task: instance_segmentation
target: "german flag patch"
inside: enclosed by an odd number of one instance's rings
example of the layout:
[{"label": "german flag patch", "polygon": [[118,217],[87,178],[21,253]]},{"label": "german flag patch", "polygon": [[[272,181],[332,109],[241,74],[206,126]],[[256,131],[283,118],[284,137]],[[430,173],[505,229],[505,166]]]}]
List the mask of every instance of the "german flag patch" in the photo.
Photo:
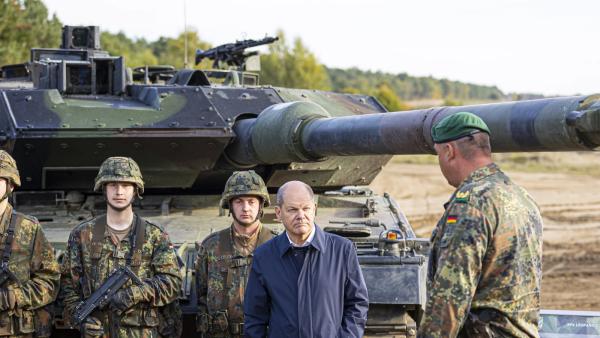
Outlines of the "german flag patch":
[{"label": "german flag patch", "polygon": [[457,216],[453,215],[449,215],[446,220],[446,223],[449,224],[455,224],[457,221]]}]

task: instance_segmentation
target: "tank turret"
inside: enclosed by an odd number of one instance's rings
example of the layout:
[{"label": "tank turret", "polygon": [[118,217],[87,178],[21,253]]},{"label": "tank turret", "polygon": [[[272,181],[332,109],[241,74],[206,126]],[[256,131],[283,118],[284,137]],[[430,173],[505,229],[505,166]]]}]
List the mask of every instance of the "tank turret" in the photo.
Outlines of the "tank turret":
[{"label": "tank turret", "polygon": [[[370,307],[366,333],[414,337],[425,302],[425,281],[428,239],[418,238],[397,203],[389,195],[379,196],[366,188],[394,154],[432,154],[433,148],[430,131],[432,125],[445,116],[461,111],[469,111],[481,116],[491,129],[493,152],[597,150],[600,146],[600,95],[581,96],[458,107],[440,107],[402,112],[389,112],[372,96],[243,84],[237,81],[231,85],[211,84],[206,73],[200,70],[181,70],[165,85],[127,83],[124,59],[100,50],[98,27],[66,27],[63,33],[63,43],[60,49],[32,49],[31,56],[33,88],[0,87],[0,147],[10,152],[18,163],[23,186],[13,194],[13,203],[18,210],[39,218],[49,239],[58,250],[64,249],[70,229],[83,220],[102,212],[105,205],[100,194],[93,192],[93,183],[100,164],[109,156],[130,156],[140,165],[145,181],[145,198],[135,203],[136,212],[151,220],[164,225],[184,262],[184,281],[180,299],[186,318],[185,333],[193,335],[196,298],[193,274],[194,244],[213,231],[228,226],[231,220],[219,206],[219,198],[226,180],[234,170],[252,168],[264,179],[271,193],[288,180],[302,180],[315,188],[319,207],[318,223],[326,230],[349,238],[355,243],[369,291]],[[282,231],[272,209],[266,208],[263,220],[266,225]],[[203,57],[218,55],[224,60],[228,58],[214,50],[200,53]],[[148,84],[151,68],[145,66],[143,74]],[[58,315],[56,325],[63,329]],[[239,57],[247,55],[236,49]]]},{"label": "tank turret", "polygon": [[253,168],[263,174],[268,186],[276,187],[291,177],[303,178],[320,190],[370,183],[392,154],[433,154],[430,129],[434,122],[447,115],[464,110],[480,115],[492,129],[492,150],[500,152],[537,151],[571,151],[596,149],[600,144],[600,104],[598,96],[571,97],[459,107],[443,107],[403,112],[388,112],[372,97],[303,90],[262,87],[166,86],[130,85],[124,95],[97,97],[65,94],[56,89],[16,90],[3,92],[3,104],[0,108],[0,139],[5,147],[13,152],[25,175],[24,189],[78,189],[89,191],[89,184],[101,160],[117,153],[135,158],[145,170],[149,189],[183,189],[200,193],[219,192],[232,169]]}]

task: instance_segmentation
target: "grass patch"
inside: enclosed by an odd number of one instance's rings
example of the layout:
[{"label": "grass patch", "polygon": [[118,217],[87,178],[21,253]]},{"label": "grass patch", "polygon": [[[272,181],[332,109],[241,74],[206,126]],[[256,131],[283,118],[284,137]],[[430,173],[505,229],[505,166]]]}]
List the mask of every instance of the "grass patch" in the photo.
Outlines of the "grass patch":
[{"label": "grass patch", "polygon": [[395,163],[406,164],[438,164],[437,156],[433,155],[397,155],[392,158],[391,162]]},{"label": "grass patch", "polygon": [[507,170],[529,172],[555,172],[579,175],[583,175],[600,176],[600,153],[594,152],[558,152],[556,153],[517,153],[495,154],[494,159],[499,165]]}]

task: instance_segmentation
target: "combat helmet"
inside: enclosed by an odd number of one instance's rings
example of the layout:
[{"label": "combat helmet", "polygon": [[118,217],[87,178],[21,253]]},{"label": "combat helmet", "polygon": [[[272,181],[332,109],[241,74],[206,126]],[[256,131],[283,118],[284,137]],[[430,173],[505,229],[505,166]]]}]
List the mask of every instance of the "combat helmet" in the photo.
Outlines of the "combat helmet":
[{"label": "combat helmet", "polygon": [[144,183],[142,175],[138,165],[133,159],[126,157],[108,157],[102,164],[96,177],[95,182],[94,191],[98,192],[102,190],[103,185],[110,182],[127,182],[135,184],[138,189],[138,194],[142,194],[144,190]]},{"label": "combat helmet", "polygon": [[252,170],[247,171],[236,171],[230,176],[225,185],[220,204],[223,209],[229,209],[229,204],[232,198],[240,196],[246,196],[248,195],[261,197],[264,207],[268,207],[270,203],[269,195],[265,184],[262,178]]},{"label": "combat helmet", "polygon": [[12,156],[7,152],[3,150],[0,150],[0,177],[6,179],[15,187],[19,187],[21,184],[20,177],[16,163]]}]

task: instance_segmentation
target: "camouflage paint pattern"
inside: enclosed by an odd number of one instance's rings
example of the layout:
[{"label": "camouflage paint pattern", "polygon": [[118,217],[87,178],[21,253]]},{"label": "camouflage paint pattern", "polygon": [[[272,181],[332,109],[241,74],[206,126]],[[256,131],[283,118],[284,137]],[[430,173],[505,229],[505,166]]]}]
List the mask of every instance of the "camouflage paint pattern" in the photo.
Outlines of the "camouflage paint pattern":
[{"label": "camouflage paint pattern", "polygon": [[460,185],[446,206],[446,211],[432,234],[432,246],[429,262],[426,310],[419,331],[419,337],[454,337],[468,327],[462,327],[470,312],[477,313],[482,310],[494,310],[499,316],[493,319],[490,325],[491,331],[501,336],[522,337],[537,337],[542,273],[542,219],[536,204],[525,190],[516,185],[493,163],[475,171]]},{"label": "camouflage paint pattern", "polygon": [[14,187],[18,187],[21,185],[20,176],[18,171],[16,162],[11,155],[4,150],[0,150],[0,177],[7,179]]},{"label": "camouflage paint pattern", "polygon": [[252,170],[247,171],[235,171],[226,182],[220,203],[221,207],[225,209],[229,209],[229,201],[235,197],[249,195],[261,197],[263,207],[268,207],[270,203],[269,193],[263,180],[256,172]]},{"label": "camouflage paint pattern", "polygon": [[[141,220],[145,228],[145,242],[142,248],[142,262],[137,271],[138,276],[145,282],[143,286],[133,286],[131,280],[124,287],[131,287],[135,299],[139,303],[124,313],[121,319],[119,337],[158,337],[157,328],[159,324],[158,307],[167,305],[177,298],[181,285],[181,277],[175,252],[167,234],[162,228],[145,220]],[[75,227],[71,233],[62,268],[62,286],[61,291],[64,298],[65,308],[65,320],[70,321],[71,315],[76,305],[83,299],[85,285],[89,282],[91,292],[99,288],[113,270],[118,267],[126,264],[126,259],[131,249],[129,235],[121,241],[119,248],[113,244],[109,232],[105,230],[100,257],[97,266],[92,266],[91,247],[94,225],[103,217],[97,217]],[[106,311],[91,313],[103,322],[104,326],[105,337],[108,337],[109,327],[109,321]]]},{"label": "camouflage paint pattern", "polygon": [[138,190],[138,194],[142,194],[144,191],[144,181],[139,166],[132,158],[115,156],[106,159],[102,164],[95,180],[94,191],[101,191],[104,184],[111,182],[128,182],[136,185]]},{"label": "camouflage paint pattern", "polygon": [[[11,255],[9,261],[9,269],[20,282],[8,281],[6,287],[14,292],[16,299],[16,309],[2,312],[0,314],[0,336],[26,336],[34,332],[35,328],[34,320],[35,310],[40,308],[54,301],[59,291],[60,268],[54,256],[53,249],[47,240],[38,221],[34,218],[16,212],[16,230],[11,249]],[[5,210],[0,221],[0,225],[3,234],[6,233],[11,218],[12,208],[9,204]],[[3,248],[4,235],[1,240]]]},{"label": "camouflage paint pattern", "polygon": [[[245,290],[252,261],[253,254],[245,255],[244,250],[233,241],[233,225],[227,228],[209,235],[197,248],[197,256],[195,264],[196,276],[196,284],[198,292],[198,330],[206,337],[236,337],[240,336],[217,331],[216,327],[219,320],[218,312],[227,311],[227,319],[230,324],[243,324],[243,303]],[[276,235],[273,231],[264,226],[260,225],[255,248]],[[224,245],[224,241],[228,241],[230,245]]]},{"label": "camouflage paint pattern", "polygon": [[[85,128],[90,126],[94,122],[100,122],[104,128],[118,128],[123,127],[122,121],[128,121],[127,127],[137,127],[166,119],[180,111],[186,104],[186,96],[176,95],[169,93],[157,98],[160,110],[138,101],[122,101],[118,103],[103,101],[93,101],[82,99],[64,98],[56,91],[47,91],[43,98],[44,102],[51,111],[64,121],[68,121],[68,128]],[[101,121],[95,121],[100,117],[101,115]]]}]

